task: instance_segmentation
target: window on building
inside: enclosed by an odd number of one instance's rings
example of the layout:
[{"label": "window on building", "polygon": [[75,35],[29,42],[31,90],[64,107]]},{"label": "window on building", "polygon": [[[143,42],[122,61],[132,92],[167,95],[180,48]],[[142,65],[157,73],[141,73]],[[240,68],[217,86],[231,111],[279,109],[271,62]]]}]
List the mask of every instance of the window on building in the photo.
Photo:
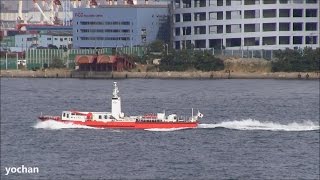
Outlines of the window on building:
[{"label": "window on building", "polygon": [[223,20],[223,12],[221,11],[217,11],[219,12],[209,12],[209,19],[212,20]]},{"label": "window on building", "polygon": [[226,0],[226,6],[237,6],[241,5],[242,1],[240,0]]},{"label": "window on building", "polygon": [[195,48],[206,48],[206,40],[202,39],[204,40],[197,40],[193,41],[195,42]]},{"label": "window on building", "polygon": [[293,44],[303,44],[303,36],[293,36]]},{"label": "window on building", "polygon": [[175,14],[175,22],[180,22],[180,14]]},{"label": "window on building", "polygon": [[51,41],[53,39],[51,38],[47,38],[47,41]]},{"label": "window on building", "polygon": [[279,31],[290,31],[290,23],[279,23]]},{"label": "window on building", "polygon": [[244,5],[251,5],[260,4],[260,0],[244,0]]},{"label": "window on building", "polygon": [[209,0],[209,6],[217,6],[217,0]]},{"label": "window on building", "polygon": [[298,23],[293,23],[293,31],[302,31],[303,29],[303,23],[297,22]]},{"label": "window on building", "polygon": [[217,6],[223,6],[223,1],[225,0],[217,0]]},{"label": "window on building", "polygon": [[223,39],[209,39],[209,48],[214,48],[216,51],[218,49],[219,50],[223,49]]},{"label": "window on building", "polygon": [[273,36],[269,37],[263,37],[262,41],[263,45],[276,45],[276,36]]},{"label": "window on building", "polygon": [[191,35],[191,27],[183,27],[182,30],[183,31],[183,35]]},{"label": "window on building", "polygon": [[130,22],[128,21],[125,21],[121,22],[121,25],[130,25]]},{"label": "window on building", "polygon": [[206,7],[206,0],[194,0],[194,7]]},{"label": "window on building", "polygon": [[226,25],[226,33],[240,33],[241,31],[241,24],[234,24],[230,25]]},{"label": "window on building", "polygon": [[180,36],[180,29],[181,28],[177,27],[175,29],[175,36]]},{"label": "window on building", "polygon": [[54,40],[58,40],[58,38],[54,38]]},{"label": "window on building", "polygon": [[241,38],[227,38],[226,41],[226,47],[240,47],[241,45]]},{"label": "window on building", "polygon": [[292,0],[294,4],[304,4],[302,3],[306,0]]},{"label": "window on building", "polygon": [[279,36],[279,45],[290,44],[290,36]]},{"label": "window on building", "polygon": [[306,9],[306,17],[317,17],[317,9]]},{"label": "window on building", "polygon": [[290,17],[290,9],[279,9],[279,17]]},{"label": "window on building", "polygon": [[183,22],[190,22],[191,20],[191,13],[184,13],[183,16]]},{"label": "window on building", "polygon": [[277,17],[276,9],[264,9],[263,12],[263,18],[273,18]]},{"label": "window on building", "polygon": [[185,40],[181,41],[182,44],[185,49],[191,49],[193,46],[191,42],[191,40]]},{"label": "window on building", "polygon": [[271,31],[276,31],[276,23],[263,23],[263,30],[264,32]]},{"label": "window on building", "polygon": [[303,17],[303,9],[293,9],[293,17]]},{"label": "window on building", "polygon": [[263,4],[276,4],[277,2],[277,0],[263,0]]},{"label": "window on building", "polygon": [[306,3],[309,4],[317,4],[317,0],[306,0]]},{"label": "window on building", "polygon": [[235,11],[226,11],[226,19],[241,19],[241,11],[237,11],[239,10]]},{"label": "window on building", "polygon": [[200,12],[202,13],[194,13],[194,21],[205,21],[206,19],[206,13],[204,12]]},{"label": "window on building", "polygon": [[206,26],[194,26],[194,34],[206,34]]},{"label": "window on building", "polygon": [[260,10],[245,10],[244,13],[244,19],[257,18],[261,17],[260,16]]},{"label": "window on building", "polygon": [[258,23],[254,24],[244,24],[244,32],[260,32],[260,24]]},{"label": "window on building", "polygon": [[244,46],[259,46],[259,37],[247,37],[249,38],[244,38]]},{"label": "window on building", "polygon": [[63,38],[60,38],[61,43],[63,40]]},{"label": "window on building", "polygon": [[305,27],[306,31],[317,31],[317,23],[315,22],[307,22],[305,26],[307,27]]},{"label": "window on building", "polygon": [[222,34],[223,32],[223,25],[213,25],[209,26],[209,34]]},{"label": "window on building", "polygon": [[174,8],[177,8],[175,9],[180,8],[180,0],[174,0]]},{"label": "window on building", "polygon": [[282,4],[288,4],[288,1],[290,0],[279,0],[279,3]]},{"label": "window on building", "polygon": [[175,41],[175,49],[181,49],[180,46],[180,41]]},{"label": "window on building", "polygon": [[191,8],[191,0],[183,0],[182,2],[183,8]]},{"label": "window on building", "polygon": [[319,37],[315,36],[306,36],[305,39],[305,44],[317,44],[317,38]]}]

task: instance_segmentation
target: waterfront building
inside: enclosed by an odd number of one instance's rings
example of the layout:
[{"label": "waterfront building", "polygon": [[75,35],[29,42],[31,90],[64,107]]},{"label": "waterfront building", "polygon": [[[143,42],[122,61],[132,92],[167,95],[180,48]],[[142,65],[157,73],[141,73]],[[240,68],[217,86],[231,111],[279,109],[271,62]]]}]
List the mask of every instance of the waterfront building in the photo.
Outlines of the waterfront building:
[{"label": "waterfront building", "polygon": [[314,48],[319,47],[319,31],[320,27],[319,22],[319,0],[172,0],[173,37],[172,41],[174,49],[181,49],[185,47],[191,47],[205,49],[213,48],[218,49],[226,48],[232,50],[262,50],[260,49],[269,50],[291,48],[303,48],[307,46]]},{"label": "waterfront building", "polygon": [[145,4],[127,5],[118,3],[117,5],[101,5],[95,8],[78,8],[73,10],[73,44],[74,48],[82,48],[123,47],[143,46],[157,39],[168,40],[170,30],[168,22],[168,7],[167,3],[157,4]]},{"label": "waterfront building", "polygon": [[66,48],[70,48],[72,44],[72,34],[70,33],[51,33],[43,34],[33,33],[30,33],[26,34],[19,34],[15,35],[15,46],[14,46],[17,51],[24,51],[30,48],[57,48],[61,49]]}]

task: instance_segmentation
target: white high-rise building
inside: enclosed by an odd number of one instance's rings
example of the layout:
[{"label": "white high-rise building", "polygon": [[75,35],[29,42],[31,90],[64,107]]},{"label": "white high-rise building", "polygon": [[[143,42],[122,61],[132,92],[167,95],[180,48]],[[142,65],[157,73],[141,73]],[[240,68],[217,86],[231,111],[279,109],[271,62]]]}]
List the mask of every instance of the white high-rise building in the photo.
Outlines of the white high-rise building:
[{"label": "white high-rise building", "polygon": [[319,31],[320,27],[319,22],[319,0],[172,0],[173,36],[173,47],[176,49],[181,49],[185,47],[204,48],[206,49],[211,48],[220,49],[224,47],[227,49],[251,49],[255,50],[266,49],[266,50],[292,48],[302,48],[308,46],[314,48],[319,47]]}]

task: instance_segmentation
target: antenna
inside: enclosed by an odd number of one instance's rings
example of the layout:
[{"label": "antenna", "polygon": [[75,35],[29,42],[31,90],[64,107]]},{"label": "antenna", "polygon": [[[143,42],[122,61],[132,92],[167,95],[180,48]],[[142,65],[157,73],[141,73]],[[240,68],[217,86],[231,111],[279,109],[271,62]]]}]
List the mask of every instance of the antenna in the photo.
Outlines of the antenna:
[{"label": "antenna", "polygon": [[118,95],[119,91],[117,86],[117,82],[114,82],[113,96],[113,98],[118,98]]}]

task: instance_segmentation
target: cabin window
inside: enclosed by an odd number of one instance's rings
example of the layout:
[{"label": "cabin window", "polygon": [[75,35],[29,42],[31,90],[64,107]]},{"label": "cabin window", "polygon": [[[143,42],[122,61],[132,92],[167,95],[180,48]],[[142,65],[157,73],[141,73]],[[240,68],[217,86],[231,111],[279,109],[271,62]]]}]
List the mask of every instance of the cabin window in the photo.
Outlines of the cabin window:
[{"label": "cabin window", "polygon": [[65,115],[67,114],[63,113],[63,117],[67,116]]},{"label": "cabin window", "polygon": [[99,115],[99,119],[102,119],[102,115]]},{"label": "cabin window", "polygon": [[69,118],[69,114],[67,114],[67,118]]},{"label": "cabin window", "polygon": [[106,115],[104,115],[104,119],[108,119],[108,116]]},{"label": "cabin window", "polygon": [[75,113],[70,114],[73,115],[75,115]]}]

